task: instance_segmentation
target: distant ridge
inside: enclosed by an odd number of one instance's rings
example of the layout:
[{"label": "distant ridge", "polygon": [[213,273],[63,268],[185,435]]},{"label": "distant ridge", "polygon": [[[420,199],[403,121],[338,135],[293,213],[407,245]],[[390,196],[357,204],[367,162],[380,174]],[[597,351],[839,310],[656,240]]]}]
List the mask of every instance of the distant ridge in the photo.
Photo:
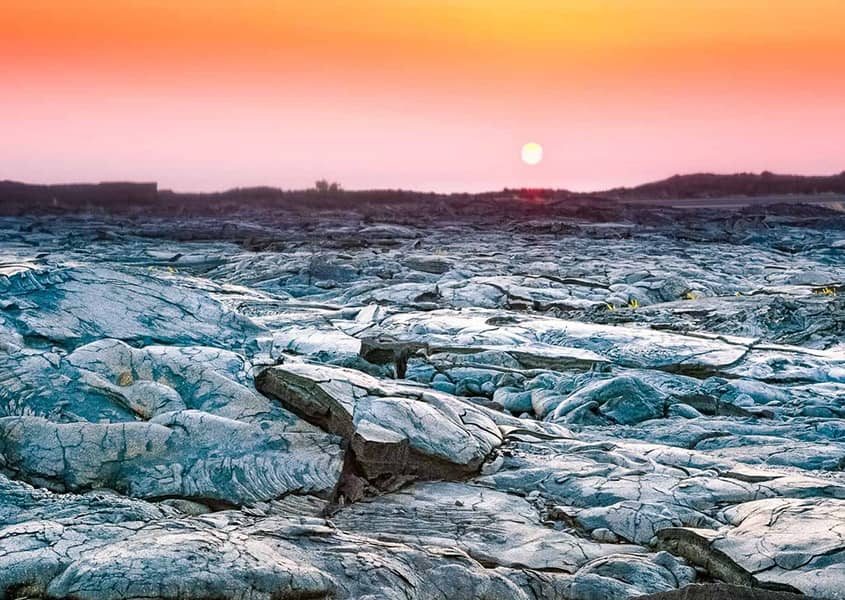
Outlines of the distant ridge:
[{"label": "distant ridge", "polygon": [[759,196],[792,194],[809,195],[828,193],[845,194],[845,171],[837,175],[827,176],[808,176],[775,174],[767,171],[760,174],[744,173],[726,175],[705,173],[680,175],[630,188],[617,188],[603,193],[603,195],[621,199],[700,198],[734,196]]}]

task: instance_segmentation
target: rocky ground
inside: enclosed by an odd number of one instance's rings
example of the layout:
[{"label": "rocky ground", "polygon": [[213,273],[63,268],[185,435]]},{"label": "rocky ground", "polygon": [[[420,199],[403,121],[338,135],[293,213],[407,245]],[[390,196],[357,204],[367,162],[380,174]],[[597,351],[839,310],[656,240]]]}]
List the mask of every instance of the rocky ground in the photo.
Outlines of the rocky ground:
[{"label": "rocky ground", "polygon": [[487,222],[320,214],[308,219],[259,214],[225,221],[218,218],[21,217],[0,219],[0,596],[103,600],[149,598],[246,599],[501,599],[620,600],[658,593],[657,598],[791,598],[791,593],[845,600],[845,220],[811,211],[801,216],[679,213],[625,221],[560,218]]}]

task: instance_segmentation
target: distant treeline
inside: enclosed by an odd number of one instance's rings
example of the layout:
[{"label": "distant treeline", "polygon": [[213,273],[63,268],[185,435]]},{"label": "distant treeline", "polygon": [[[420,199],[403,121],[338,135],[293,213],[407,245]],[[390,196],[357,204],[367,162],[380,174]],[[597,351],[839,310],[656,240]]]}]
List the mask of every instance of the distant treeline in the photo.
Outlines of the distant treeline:
[{"label": "distant treeline", "polygon": [[610,211],[617,201],[677,198],[710,198],[732,196],[806,195],[836,193],[845,195],[845,172],[832,176],[790,176],[765,172],[761,174],[744,173],[731,175],[697,174],[678,176],[632,188],[620,188],[597,194],[577,193],[564,190],[538,189],[507,189],[493,192],[444,194],[401,190],[365,190],[349,191],[330,185],[304,190],[285,190],[269,187],[240,188],[214,193],[182,193],[159,189],[156,183],[115,182],[92,184],[34,185],[10,181],[0,181],[0,215],[84,213],[139,213],[157,215],[224,215],[246,210],[285,210],[299,213],[314,211],[354,211],[366,213],[387,213],[403,211],[473,215],[488,211],[529,216],[540,211]]},{"label": "distant treeline", "polygon": [[587,198],[566,191],[544,190],[511,190],[474,194],[465,193],[445,194],[399,190],[355,190],[329,189],[285,190],[269,187],[239,188],[215,193],[184,193],[158,189],[155,183],[116,182],[95,184],[33,185],[3,180],[0,184],[0,214],[8,215],[65,213],[69,212],[171,214],[230,214],[245,210],[287,210],[296,212],[353,210],[363,212],[420,209],[453,213],[476,211],[485,203],[516,208],[511,201],[518,198],[547,202],[570,198]]}]

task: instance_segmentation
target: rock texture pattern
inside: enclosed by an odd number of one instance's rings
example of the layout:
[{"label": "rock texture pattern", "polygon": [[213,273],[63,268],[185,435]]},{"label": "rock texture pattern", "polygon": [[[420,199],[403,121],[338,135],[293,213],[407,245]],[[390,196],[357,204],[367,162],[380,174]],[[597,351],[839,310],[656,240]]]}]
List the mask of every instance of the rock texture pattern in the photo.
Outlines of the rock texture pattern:
[{"label": "rock texture pattern", "polygon": [[88,600],[170,599],[625,600],[632,598],[845,598],[845,219],[832,216],[644,211],[638,221],[596,222],[578,218],[472,223],[424,215],[365,219],[356,212],[211,218],[123,221],[120,217],[0,218],[0,597]]}]

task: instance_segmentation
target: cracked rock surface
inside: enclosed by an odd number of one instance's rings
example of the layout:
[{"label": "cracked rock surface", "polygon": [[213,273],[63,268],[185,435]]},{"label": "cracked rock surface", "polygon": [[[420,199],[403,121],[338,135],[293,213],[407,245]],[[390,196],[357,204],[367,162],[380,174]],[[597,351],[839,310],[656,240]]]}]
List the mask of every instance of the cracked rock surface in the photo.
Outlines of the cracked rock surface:
[{"label": "cracked rock surface", "polygon": [[693,212],[637,223],[576,220],[474,222],[434,214],[371,217],[352,210],[347,213],[242,214],[225,223],[216,218],[26,217],[0,219],[0,597],[87,600],[171,599],[624,600],[636,597],[777,600],[799,596],[845,600],[845,218],[769,217]]}]

